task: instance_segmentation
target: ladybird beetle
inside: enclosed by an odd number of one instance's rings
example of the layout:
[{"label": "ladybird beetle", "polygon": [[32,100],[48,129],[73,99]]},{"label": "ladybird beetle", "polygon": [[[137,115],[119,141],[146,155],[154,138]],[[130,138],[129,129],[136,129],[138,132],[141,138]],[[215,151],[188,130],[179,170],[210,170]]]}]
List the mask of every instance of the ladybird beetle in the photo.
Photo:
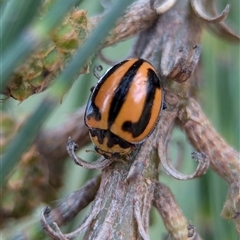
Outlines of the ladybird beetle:
[{"label": "ladybird beetle", "polygon": [[150,63],[142,59],[130,59],[121,62],[115,65],[111,68],[101,77],[92,91],[87,104],[84,119],[85,123],[89,129],[90,138],[95,145],[95,150],[100,154],[107,158],[118,157],[129,154],[131,150],[135,148],[136,144],[142,143],[152,132],[158,120],[162,106],[162,90],[160,85],[160,81],[154,68]]}]

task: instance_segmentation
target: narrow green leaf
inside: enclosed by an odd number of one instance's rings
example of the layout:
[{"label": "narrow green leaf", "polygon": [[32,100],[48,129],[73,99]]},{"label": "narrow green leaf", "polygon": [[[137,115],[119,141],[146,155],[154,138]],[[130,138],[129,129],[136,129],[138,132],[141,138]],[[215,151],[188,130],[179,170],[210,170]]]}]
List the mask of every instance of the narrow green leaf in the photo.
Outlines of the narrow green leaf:
[{"label": "narrow green leaf", "polygon": [[11,48],[11,43],[18,38],[20,33],[24,30],[26,26],[30,24],[32,20],[36,15],[36,13],[38,9],[42,2],[42,0],[34,0],[36,1],[28,0],[10,0],[6,5],[6,6],[0,18],[0,22],[2,27],[2,31],[0,37],[1,47],[3,51],[6,51],[10,46]]}]

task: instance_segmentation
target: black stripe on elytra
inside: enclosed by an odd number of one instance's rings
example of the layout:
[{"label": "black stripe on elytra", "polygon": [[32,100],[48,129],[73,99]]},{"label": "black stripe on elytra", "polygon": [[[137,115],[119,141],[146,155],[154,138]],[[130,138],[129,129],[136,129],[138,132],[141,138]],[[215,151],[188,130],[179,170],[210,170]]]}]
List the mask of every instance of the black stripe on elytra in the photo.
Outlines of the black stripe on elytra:
[{"label": "black stripe on elytra", "polygon": [[95,101],[97,95],[99,91],[99,90],[105,81],[119,68],[126,62],[128,61],[126,60],[115,65],[106,72],[101,78],[98,82],[94,89],[93,88],[92,93],[89,98],[85,113],[85,120],[87,117],[88,121],[92,116],[96,121],[100,121],[101,119],[101,114],[100,109],[96,106]]},{"label": "black stripe on elytra", "polygon": [[122,128],[125,131],[131,132],[133,137],[137,137],[142,134],[145,129],[147,126],[151,117],[152,108],[154,100],[156,89],[160,89],[160,83],[159,79],[156,74],[152,69],[148,69],[148,73],[147,90],[146,97],[142,113],[141,114],[141,118],[136,122],[127,121],[123,123]]},{"label": "black stripe on elytra", "polygon": [[109,129],[114,122],[122,107],[122,106],[124,103],[130,87],[134,78],[144,61],[143,59],[139,59],[129,68],[123,77],[119,85],[115,90],[113,98],[111,104],[109,112],[108,123],[108,127]]},{"label": "black stripe on elytra", "polygon": [[114,134],[108,130],[96,129],[89,129],[89,131],[92,137],[97,137],[99,143],[102,144],[103,144],[104,138],[106,138],[108,139],[107,143],[107,147],[110,148],[111,148],[115,145],[119,145],[121,148],[125,149],[133,146],[134,145],[126,141]]}]

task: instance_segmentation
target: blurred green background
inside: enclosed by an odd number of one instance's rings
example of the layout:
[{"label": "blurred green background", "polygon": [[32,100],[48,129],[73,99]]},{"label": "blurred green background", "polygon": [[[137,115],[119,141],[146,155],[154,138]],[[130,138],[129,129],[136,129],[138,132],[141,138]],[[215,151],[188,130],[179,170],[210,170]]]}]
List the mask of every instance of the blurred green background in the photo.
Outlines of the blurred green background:
[{"label": "blurred green background", "polygon": [[[204,32],[202,43],[201,70],[202,69],[201,81],[199,84],[198,99],[205,113],[215,128],[231,146],[238,150],[240,150],[240,76],[240,46],[232,44],[220,39],[208,32]],[[227,193],[227,184],[217,175],[210,168],[206,174],[199,179],[187,181],[178,181],[161,172],[159,179],[170,187],[177,201],[183,212],[190,222],[195,225],[201,236],[206,240],[235,240],[240,239],[235,230],[233,222],[224,220],[220,215]],[[71,89],[64,97],[62,102],[51,115],[44,124],[44,128],[51,128],[62,124],[67,118],[72,113],[85,104],[88,97],[89,90],[97,81],[93,74],[92,68],[89,74],[84,76],[80,76]],[[39,231],[37,235],[33,233],[34,239],[49,239],[42,233],[38,227],[40,212],[44,206],[42,205],[37,208],[30,216],[18,221],[13,220],[9,223],[7,228],[0,232],[2,235],[3,239],[23,239],[22,233],[29,234],[29,231]],[[91,171],[75,166],[70,160],[66,162],[65,171],[64,185],[59,194],[59,199],[63,198],[69,193],[83,186],[87,179],[95,175],[98,171]],[[16,101],[10,99],[2,104],[2,110],[5,111],[19,119],[23,119],[31,113],[46,95],[48,91],[38,95],[30,97],[20,104]],[[183,146],[184,161],[181,167],[181,171],[186,172],[192,172],[196,166],[194,162],[190,159],[190,154],[193,150],[187,141],[184,134],[179,129],[175,129],[171,147],[171,155],[172,159],[176,158],[178,152],[177,143],[181,142]],[[116,62],[128,57],[133,39],[129,40],[104,50],[104,54]],[[151,239],[164,239],[166,230],[160,217],[154,209],[150,217],[150,233]],[[230,0],[231,10],[226,22],[233,29],[239,33],[240,25],[240,4],[239,0]],[[100,4],[96,1],[85,1],[79,7],[87,10],[90,16],[96,15],[103,10]],[[62,228],[64,232],[68,232],[76,228],[87,213],[88,208],[83,211],[69,224]],[[85,159],[91,160],[91,154],[87,153],[83,149],[78,154]],[[108,67],[97,58],[93,62],[92,66],[102,64],[105,71]],[[228,1],[220,1],[218,8],[222,9]],[[91,149],[93,146],[86,146],[85,149]],[[80,235],[77,239],[81,239]]]}]

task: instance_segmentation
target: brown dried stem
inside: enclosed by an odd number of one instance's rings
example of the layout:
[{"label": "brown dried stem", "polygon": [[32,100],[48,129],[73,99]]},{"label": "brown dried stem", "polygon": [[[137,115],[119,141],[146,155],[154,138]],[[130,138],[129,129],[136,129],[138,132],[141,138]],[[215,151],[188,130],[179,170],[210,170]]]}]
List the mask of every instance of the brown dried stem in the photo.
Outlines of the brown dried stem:
[{"label": "brown dried stem", "polygon": [[[82,225],[72,233],[63,235],[58,233],[58,228],[49,230],[48,234],[52,235],[56,239],[71,239],[84,230],[87,225],[89,226],[85,235],[84,239],[116,239],[120,237],[127,239],[149,239],[148,230],[149,220],[149,212],[151,208],[152,202],[155,198],[155,193],[158,192],[156,183],[158,178],[159,160],[158,154],[156,150],[157,142],[166,140],[174,124],[177,114],[177,105],[168,94],[166,97],[168,107],[174,111],[168,111],[164,110],[154,133],[146,140],[137,156],[133,162],[129,160],[128,162],[116,161],[109,166],[103,169],[102,174],[102,178],[98,193],[95,199],[90,215]],[[188,239],[188,226],[187,221],[179,211],[179,223],[182,227],[180,231],[178,227],[168,229],[173,239],[180,239],[178,236],[186,236],[182,239]],[[168,210],[169,216],[175,216],[175,207]],[[169,225],[169,218],[164,218],[165,225]],[[45,229],[50,229],[45,223]],[[169,201],[169,199],[161,200],[162,201]],[[160,202],[157,197],[156,202]],[[112,226],[114,223],[114,229]]]},{"label": "brown dried stem", "polygon": [[240,232],[240,214],[239,216],[240,210],[240,153],[238,152],[228,145],[214,129],[202,111],[198,103],[194,100],[190,98],[187,105],[179,111],[178,117],[181,122],[180,124],[187,135],[189,139],[192,144],[198,151],[202,151],[208,155],[210,160],[210,164],[211,168],[225,180],[229,185],[229,190],[227,198],[221,215],[228,219],[234,219],[238,232]]},{"label": "brown dried stem", "polygon": [[195,230],[193,234],[186,230],[189,228],[189,224],[187,220],[183,214],[181,210],[175,201],[174,197],[169,188],[165,186],[165,185],[158,182],[156,182],[156,186],[155,188],[153,205],[154,205],[162,217],[166,227],[167,228],[170,235],[171,239],[178,240],[184,240],[182,239],[190,240],[193,235],[195,240],[200,240],[201,238],[197,233]]},{"label": "brown dried stem", "polygon": [[[195,177],[203,174],[208,166],[208,161],[205,160],[209,157],[212,168],[227,181],[236,187],[236,181],[237,164],[236,160],[230,161],[226,173],[222,168],[224,157],[237,157],[235,150],[230,150],[213,129],[194,100],[188,98],[192,85],[188,84],[179,86],[170,83],[169,79],[163,78],[164,83],[168,88],[165,97],[167,109],[161,113],[161,118],[154,132],[142,146],[139,153],[133,162],[129,161],[124,164],[120,162],[114,162],[103,170],[101,184],[90,214],[86,221],[76,231],[65,236],[70,239],[78,234],[89,224],[88,230],[85,235],[85,239],[115,239],[121,237],[125,239],[149,239],[148,232],[148,216],[152,201],[158,209],[170,234],[173,239],[200,239],[194,227],[188,225],[187,221],[176,204],[172,195],[167,188],[157,182],[157,176],[160,163],[158,157],[163,164],[166,157],[167,142],[173,128],[178,117],[181,125],[186,132],[193,145],[206,163],[190,177]],[[154,10],[155,5],[148,6],[146,0],[137,2],[129,8],[125,16],[119,20],[115,29],[104,44],[112,44],[140,31],[132,56],[146,58],[154,64],[162,77],[174,78],[179,82],[186,81],[192,74],[200,57],[200,49],[199,45],[203,26],[203,22],[196,16],[190,7],[188,1],[178,1],[171,9],[161,16],[157,16]],[[239,212],[238,205],[231,205],[240,202],[236,191],[231,188],[229,195],[231,200],[230,205],[236,217]],[[181,179],[188,179],[189,176],[182,175],[171,169],[170,174]],[[226,13],[218,19],[222,20]],[[227,156],[225,150],[229,150]],[[169,170],[168,165],[164,167]],[[212,159],[217,157],[217,161]],[[215,140],[219,143],[214,144]],[[114,230],[112,227],[114,222]]]}]

